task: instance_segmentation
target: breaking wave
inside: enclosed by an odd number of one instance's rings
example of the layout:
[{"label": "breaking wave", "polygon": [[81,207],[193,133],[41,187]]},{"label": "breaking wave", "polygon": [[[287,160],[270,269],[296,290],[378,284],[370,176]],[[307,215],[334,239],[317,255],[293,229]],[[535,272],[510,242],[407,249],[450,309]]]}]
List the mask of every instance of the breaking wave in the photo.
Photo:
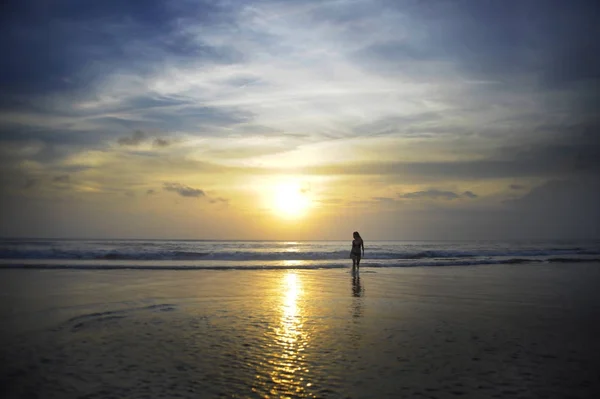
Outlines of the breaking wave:
[{"label": "breaking wave", "polygon": [[[131,263],[131,261],[119,263],[104,263],[97,261],[67,261],[54,263],[39,261],[33,262],[14,261],[0,263],[0,269],[62,269],[85,270],[268,270],[305,269],[309,270],[326,269],[340,269],[349,267],[348,262],[321,262],[303,261],[283,262],[275,261],[258,263],[254,262],[228,262],[176,263],[164,264],[148,262]],[[457,259],[451,260],[438,259],[416,261],[412,260],[397,260],[384,262],[370,261],[362,263],[361,268],[392,268],[425,267],[471,266],[488,265],[499,265],[549,263],[565,263],[600,262],[600,258],[550,258],[544,259],[505,258],[501,259]]]},{"label": "breaking wave", "polygon": [[[273,261],[300,260],[307,261],[330,260],[346,260],[349,256],[349,250],[321,251],[251,251],[247,250],[231,251],[213,251],[149,250],[140,251],[128,250],[35,249],[31,250],[13,249],[0,249],[0,259],[28,259],[99,260],[203,260],[230,261]],[[487,257],[514,257],[517,261],[519,257],[538,257],[584,255],[600,255],[600,251],[589,250],[578,248],[573,249],[527,250],[504,250],[500,251],[488,250],[463,251],[455,250],[405,251],[366,251],[367,259],[390,260],[452,259],[463,259]]]}]

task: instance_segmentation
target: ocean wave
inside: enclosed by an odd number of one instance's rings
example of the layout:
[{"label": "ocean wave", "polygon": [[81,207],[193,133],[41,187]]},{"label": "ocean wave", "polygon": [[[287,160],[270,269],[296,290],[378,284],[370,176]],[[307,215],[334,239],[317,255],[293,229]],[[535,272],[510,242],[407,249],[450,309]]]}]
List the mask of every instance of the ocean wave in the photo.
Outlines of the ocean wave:
[{"label": "ocean wave", "polygon": [[[293,251],[280,251],[274,250],[262,251],[244,250],[222,251],[199,251],[175,249],[170,250],[164,249],[141,250],[137,248],[101,250],[97,249],[91,250],[60,248],[26,249],[0,249],[0,259],[93,260],[205,260],[242,261],[286,261],[298,260],[302,261],[331,260],[345,260],[349,258],[349,250]],[[471,250],[467,251],[453,250],[429,250],[425,251],[395,250],[389,251],[381,250],[364,252],[369,259],[388,260],[455,259],[510,257],[518,258],[537,257],[593,255],[600,255],[600,251],[579,248],[565,249],[505,250]]]},{"label": "ocean wave", "polygon": [[[87,270],[207,270],[278,270],[301,269],[313,270],[322,269],[341,269],[350,267],[347,262],[341,263],[336,262],[293,264],[279,264],[275,262],[261,264],[240,262],[236,263],[228,263],[221,265],[212,263],[198,264],[172,264],[166,265],[162,264],[104,263],[48,263],[38,262],[32,263],[12,262],[0,264],[0,269],[56,269]],[[472,266],[552,263],[600,263],[600,258],[559,258],[537,259],[509,258],[507,259],[489,259],[422,261],[383,262],[385,263],[370,262],[363,264],[360,268],[398,268],[421,267],[449,267]]]},{"label": "ocean wave", "polygon": [[579,263],[596,262],[600,262],[600,258],[593,258],[595,259],[589,258],[551,258],[546,260],[549,262],[554,263]]}]

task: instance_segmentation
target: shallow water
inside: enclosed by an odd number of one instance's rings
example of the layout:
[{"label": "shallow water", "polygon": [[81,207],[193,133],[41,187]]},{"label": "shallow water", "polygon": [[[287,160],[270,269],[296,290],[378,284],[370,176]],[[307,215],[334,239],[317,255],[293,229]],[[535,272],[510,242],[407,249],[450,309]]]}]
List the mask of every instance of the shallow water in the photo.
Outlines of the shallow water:
[{"label": "shallow water", "polygon": [[596,318],[600,303],[595,287],[600,280],[599,264],[533,266],[524,271],[520,266],[434,269],[426,268],[361,271],[359,277],[345,270],[217,271],[130,271],[2,270],[2,315],[3,357],[10,360],[1,367],[2,384],[8,397],[89,398],[257,397],[369,398],[422,397],[441,398],[468,397],[584,397],[600,387],[593,372],[599,368]]}]

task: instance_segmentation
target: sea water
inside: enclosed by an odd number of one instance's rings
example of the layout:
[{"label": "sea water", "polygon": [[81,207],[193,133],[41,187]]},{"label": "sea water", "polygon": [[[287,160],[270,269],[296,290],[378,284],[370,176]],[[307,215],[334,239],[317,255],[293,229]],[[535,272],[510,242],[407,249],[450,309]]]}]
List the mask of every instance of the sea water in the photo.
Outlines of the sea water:
[{"label": "sea water", "polygon": [[56,240],[21,240],[0,241],[0,337],[4,345],[0,349],[0,379],[4,397],[83,398],[396,398],[512,397],[533,398],[593,397],[600,388],[597,378],[600,328],[598,322],[600,269],[597,262],[587,263],[583,259],[600,259],[599,242],[365,242],[365,257],[359,273],[350,270],[350,241],[281,242],[265,241]]},{"label": "sea water", "polygon": [[[221,241],[199,240],[95,240],[1,239],[0,244],[0,268],[63,268],[130,269],[134,268],[185,269],[207,269],[332,268],[349,267],[351,241]],[[600,258],[600,241],[366,241],[361,267],[459,266],[488,264],[596,261]]]}]

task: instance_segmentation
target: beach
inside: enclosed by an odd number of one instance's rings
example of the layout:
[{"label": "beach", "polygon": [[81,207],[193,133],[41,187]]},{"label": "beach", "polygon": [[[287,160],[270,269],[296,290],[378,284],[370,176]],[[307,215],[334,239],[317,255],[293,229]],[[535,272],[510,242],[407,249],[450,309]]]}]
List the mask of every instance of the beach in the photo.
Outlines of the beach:
[{"label": "beach", "polygon": [[355,275],[348,268],[305,270],[36,270],[10,269],[0,270],[3,359],[1,374],[3,398],[269,398],[288,397],[337,398],[393,398],[404,397],[445,398],[590,398],[600,391],[597,373],[600,368],[600,323],[599,263],[575,263],[389,268],[363,268]]}]

